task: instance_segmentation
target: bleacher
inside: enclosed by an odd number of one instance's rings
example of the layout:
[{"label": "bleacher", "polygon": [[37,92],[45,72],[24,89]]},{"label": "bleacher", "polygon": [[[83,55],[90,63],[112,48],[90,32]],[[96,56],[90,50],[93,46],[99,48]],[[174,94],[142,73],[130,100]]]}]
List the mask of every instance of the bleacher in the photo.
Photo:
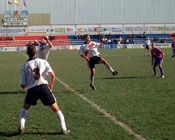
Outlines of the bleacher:
[{"label": "bleacher", "polygon": [[[32,40],[40,40],[45,36],[16,36],[15,35],[14,40],[10,40],[10,38],[8,37],[1,37],[0,43],[0,47],[22,47],[26,46],[27,43]],[[83,44],[84,40],[82,39],[76,39],[78,38],[74,35],[64,35],[60,36],[54,36],[54,38],[52,41],[53,45],[56,46],[62,46],[79,45]],[[151,41],[151,42],[160,43],[164,43],[160,41],[162,40],[166,40],[166,43],[171,43],[174,36],[174,34],[148,34],[147,33],[146,38],[149,37]],[[139,34],[135,34],[133,38],[133,43],[136,44],[143,44],[145,40],[145,38],[143,38],[139,37]],[[113,34],[110,38],[112,41],[111,45],[112,44],[116,44],[115,40],[118,40],[120,36]],[[91,35],[91,40],[96,42],[100,42],[100,39],[96,39],[98,38],[94,35]],[[129,34],[122,34],[121,36],[123,39],[127,39],[131,37],[130,36]]]},{"label": "bleacher", "polygon": [[[15,35],[14,40],[10,40],[9,37],[3,37],[3,40],[0,41],[0,47],[23,47],[27,45],[29,41],[37,40],[41,40],[44,36],[16,36]],[[55,36],[55,38],[56,39],[52,40],[53,45],[56,46],[69,46],[70,44],[69,39],[68,41],[68,36]]]},{"label": "bleacher", "polygon": [[[147,33],[146,38],[149,37],[151,41],[151,42],[158,43],[165,43],[160,41],[162,40],[166,40],[166,43],[172,43],[172,38],[175,36],[171,34],[148,34]],[[71,45],[80,45],[85,41],[82,39],[77,39],[77,37],[73,35],[71,36],[68,37],[68,38],[70,42]],[[135,34],[133,40],[134,44],[143,44],[145,42],[145,38],[143,38],[139,37],[139,34]],[[111,38],[109,39],[114,40],[118,40],[120,36],[121,35],[111,35]],[[100,39],[98,39],[94,36],[96,35],[91,35],[91,40],[96,42],[100,42]],[[130,35],[128,34],[123,34],[122,36],[121,34],[122,39],[129,39],[130,37]],[[114,44],[113,42],[112,44]],[[158,40],[155,40],[156,39]]]}]

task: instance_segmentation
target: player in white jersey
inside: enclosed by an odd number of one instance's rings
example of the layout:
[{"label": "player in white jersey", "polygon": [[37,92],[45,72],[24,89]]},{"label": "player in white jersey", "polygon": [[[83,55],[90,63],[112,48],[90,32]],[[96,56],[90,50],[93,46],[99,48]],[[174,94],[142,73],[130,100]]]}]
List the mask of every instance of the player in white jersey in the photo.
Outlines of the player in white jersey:
[{"label": "player in white jersey", "polygon": [[[50,106],[53,111],[54,112],[55,112],[57,118],[60,124],[61,132],[63,134],[67,134],[70,132],[66,127],[64,116],[58,106],[57,103],[56,99],[53,94],[52,91],[55,78],[55,75],[52,69],[47,61],[39,58],[36,58],[36,53],[37,53],[36,49],[34,45],[30,45],[27,49],[27,53],[29,57],[29,60],[22,66],[21,79],[20,84],[23,89],[27,91],[26,97],[25,97],[23,109],[21,110],[19,124],[19,128],[18,130],[20,134],[24,134],[23,133],[25,126],[25,124],[27,113],[31,105],[35,105],[37,104],[37,100],[40,99],[44,105]],[[48,84],[47,78],[48,74],[50,78],[50,82]]]},{"label": "player in white jersey", "polygon": [[145,56],[148,55],[149,57],[150,53],[149,55],[150,52],[149,49],[151,45],[151,42],[149,37],[145,40],[144,44],[145,50],[144,54]]},{"label": "player in white jersey", "polygon": [[85,41],[80,48],[79,52],[80,56],[84,58],[88,63],[88,65],[90,69],[91,74],[90,77],[91,81],[90,83],[90,87],[94,90],[96,89],[94,85],[95,71],[95,64],[104,64],[109,71],[114,75],[118,74],[118,72],[114,70],[113,69],[107,62],[104,58],[100,57],[99,56],[100,53],[98,52],[98,48],[102,48],[103,46],[103,41],[102,39],[100,44],[95,42],[92,42],[89,34],[86,34],[84,37]]},{"label": "player in white jersey", "polygon": [[35,44],[38,46],[39,46],[38,49],[38,58],[45,59],[43,60],[48,60],[49,52],[50,48],[54,47],[53,46],[53,45],[50,41],[48,37],[49,36],[45,37],[44,37],[41,42],[40,44],[36,39],[34,43]]}]

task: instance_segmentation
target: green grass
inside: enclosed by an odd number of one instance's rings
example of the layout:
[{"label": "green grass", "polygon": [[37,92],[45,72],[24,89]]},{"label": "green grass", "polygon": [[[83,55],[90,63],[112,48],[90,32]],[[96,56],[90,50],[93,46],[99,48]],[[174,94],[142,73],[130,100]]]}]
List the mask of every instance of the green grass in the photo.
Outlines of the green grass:
[{"label": "green grass", "polygon": [[[149,140],[175,140],[175,104],[174,83],[175,75],[174,71],[175,61],[170,60],[172,53],[171,49],[163,49],[166,55],[164,63],[165,79],[162,79],[158,77],[152,77],[151,57],[143,56],[143,49],[117,49],[115,50],[100,50],[101,54],[111,65],[115,69],[119,70],[119,75],[114,77],[111,74],[103,65],[96,65],[96,72],[95,83],[97,90],[93,92],[89,87],[89,70],[85,61],[78,55],[78,51],[51,51],[49,57],[49,61],[57,77],[58,77],[72,88],[73,88],[81,94],[97,104],[108,112],[131,128],[137,133]],[[18,52],[1,52],[0,55],[0,112],[0,140],[38,140],[42,139],[49,140],[54,140],[58,139],[63,140],[137,140],[134,136],[130,135],[123,129],[83,100],[78,96],[64,87],[59,82],[55,81],[54,89],[54,93],[57,99],[59,105],[66,119],[67,127],[71,130],[71,134],[67,136],[59,135],[59,125],[54,113],[47,107],[43,106],[41,102],[39,101],[37,106],[32,106],[28,113],[24,136],[17,135],[18,122],[20,111],[23,105],[25,94],[19,85],[20,79],[20,72],[22,64],[26,61],[26,58]]]}]

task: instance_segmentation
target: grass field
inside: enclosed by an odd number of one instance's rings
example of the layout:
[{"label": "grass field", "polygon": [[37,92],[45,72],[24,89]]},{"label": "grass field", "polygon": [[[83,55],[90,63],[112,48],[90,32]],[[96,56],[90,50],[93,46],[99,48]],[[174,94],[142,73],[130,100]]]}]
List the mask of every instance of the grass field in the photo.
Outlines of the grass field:
[{"label": "grass field", "polygon": [[[105,110],[117,119],[125,124],[132,129],[136,133],[148,140],[175,140],[175,94],[174,90],[175,70],[175,61],[170,60],[172,53],[171,49],[163,49],[166,54],[164,64],[165,76],[164,80],[158,77],[152,77],[151,57],[143,56],[143,49],[117,49],[115,50],[100,50],[101,54],[113,67],[119,71],[119,75],[114,77],[111,74],[103,65],[96,65],[96,72],[95,83],[97,90],[93,92],[89,87],[89,70],[85,61],[79,56],[77,51],[51,51],[49,57],[49,61],[57,77],[79,93],[95,103]],[[137,138],[130,134],[121,127],[115,123],[109,118],[68,89],[56,80],[55,82],[53,91],[57,99],[59,105],[66,119],[67,127],[71,130],[71,134],[67,136],[59,135],[59,126],[55,114],[47,107],[43,106],[39,100],[37,106],[34,106],[29,110],[27,118],[25,132],[23,136],[17,135],[18,122],[20,111],[23,105],[25,93],[19,86],[20,76],[20,71],[22,64],[28,59],[18,52],[0,52],[0,136],[0,140],[83,140],[136,140]]]}]

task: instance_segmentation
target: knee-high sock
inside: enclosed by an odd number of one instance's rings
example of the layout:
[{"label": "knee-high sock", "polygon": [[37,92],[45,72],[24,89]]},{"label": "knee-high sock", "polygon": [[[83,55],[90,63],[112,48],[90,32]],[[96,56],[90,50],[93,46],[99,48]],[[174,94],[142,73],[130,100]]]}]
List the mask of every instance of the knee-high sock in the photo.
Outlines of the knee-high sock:
[{"label": "knee-high sock", "polygon": [[153,67],[154,75],[157,75],[157,71],[155,67]]},{"label": "knee-high sock", "polygon": [[90,80],[91,78],[91,85],[94,85],[94,79],[95,79],[94,75],[91,75]]},{"label": "knee-high sock", "polygon": [[106,68],[112,73],[114,72],[113,68],[108,64],[105,64]]},{"label": "knee-high sock", "polygon": [[61,110],[60,110],[56,112],[56,116],[59,122],[61,130],[63,131],[67,131],[67,130],[64,117],[63,112],[62,114]]},{"label": "knee-high sock", "polygon": [[27,114],[27,109],[23,108],[21,111],[20,115],[19,126],[21,126],[25,127],[25,122]]},{"label": "knee-high sock", "polygon": [[164,75],[164,71],[162,67],[158,67],[160,68],[161,75]]}]

